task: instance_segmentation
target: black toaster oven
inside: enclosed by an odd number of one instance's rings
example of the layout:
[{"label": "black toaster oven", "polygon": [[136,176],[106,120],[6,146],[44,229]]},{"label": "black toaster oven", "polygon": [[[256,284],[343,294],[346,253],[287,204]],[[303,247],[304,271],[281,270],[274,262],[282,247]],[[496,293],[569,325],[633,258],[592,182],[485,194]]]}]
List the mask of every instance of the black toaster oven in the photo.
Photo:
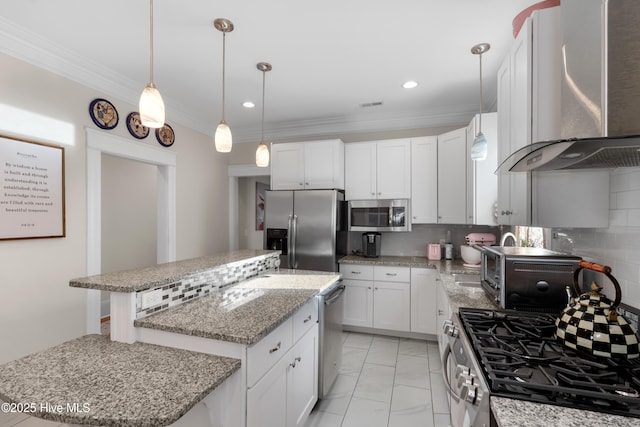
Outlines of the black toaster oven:
[{"label": "black toaster oven", "polygon": [[566,287],[573,289],[573,273],[577,268],[581,257],[563,254],[540,248],[518,247],[489,246],[481,248],[481,285],[490,298],[496,302],[501,308],[525,311],[547,313],[559,313],[567,304],[568,298]]}]

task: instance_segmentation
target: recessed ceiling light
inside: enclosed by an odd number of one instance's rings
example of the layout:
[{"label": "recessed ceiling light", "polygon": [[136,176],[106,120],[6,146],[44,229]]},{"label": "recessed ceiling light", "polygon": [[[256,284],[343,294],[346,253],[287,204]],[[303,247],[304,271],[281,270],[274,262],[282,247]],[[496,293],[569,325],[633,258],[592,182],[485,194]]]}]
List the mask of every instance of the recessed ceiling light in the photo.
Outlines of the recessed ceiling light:
[{"label": "recessed ceiling light", "polygon": [[252,102],[250,101],[246,101],[244,102],[243,102],[242,106],[246,108],[254,108],[255,106],[256,105]]},{"label": "recessed ceiling light", "polygon": [[414,88],[418,86],[418,82],[414,81],[408,81],[404,83],[403,83],[402,87],[406,89],[410,89]]}]

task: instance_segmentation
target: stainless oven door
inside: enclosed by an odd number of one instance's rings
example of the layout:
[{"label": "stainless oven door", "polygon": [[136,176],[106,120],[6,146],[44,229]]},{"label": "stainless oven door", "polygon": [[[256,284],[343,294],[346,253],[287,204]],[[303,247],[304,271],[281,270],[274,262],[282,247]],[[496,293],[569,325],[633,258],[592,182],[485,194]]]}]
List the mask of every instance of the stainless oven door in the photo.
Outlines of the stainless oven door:
[{"label": "stainless oven door", "polygon": [[451,427],[490,427],[490,419],[489,391],[469,345],[464,336],[464,331],[460,329],[455,313],[452,321],[446,322],[444,326],[445,332],[449,337],[449,344],[445,349],[442,358],[442,372],[446,390],[449,396],[451,421]]}]

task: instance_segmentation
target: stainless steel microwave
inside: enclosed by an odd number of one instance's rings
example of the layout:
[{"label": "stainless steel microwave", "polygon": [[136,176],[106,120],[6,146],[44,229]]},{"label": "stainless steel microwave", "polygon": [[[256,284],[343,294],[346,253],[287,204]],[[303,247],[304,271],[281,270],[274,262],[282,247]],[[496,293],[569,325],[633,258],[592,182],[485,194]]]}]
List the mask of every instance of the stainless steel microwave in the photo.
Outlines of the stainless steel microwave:
[{"label": "stainless steel microwave", "polygon": [[403,232],[411,231],[410,201],[407,199],[396,199],[392,200],[354,200],[349,202],[349,231],[380,231]]}]

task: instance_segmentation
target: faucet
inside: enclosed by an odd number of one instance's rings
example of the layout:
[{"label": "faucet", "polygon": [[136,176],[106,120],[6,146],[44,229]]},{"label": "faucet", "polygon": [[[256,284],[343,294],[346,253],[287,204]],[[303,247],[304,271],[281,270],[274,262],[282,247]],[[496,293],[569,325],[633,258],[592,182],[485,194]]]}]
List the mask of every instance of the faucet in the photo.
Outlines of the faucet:
[{"label": "faucet", "polygon": [[511,232],[507,232],[503,234],[500,241],[500,246],[505,246],[506,241],[509,237],[510,238],[513,240],[513,246],[516,246],[517,240],[516,241],[516,236]]}]

